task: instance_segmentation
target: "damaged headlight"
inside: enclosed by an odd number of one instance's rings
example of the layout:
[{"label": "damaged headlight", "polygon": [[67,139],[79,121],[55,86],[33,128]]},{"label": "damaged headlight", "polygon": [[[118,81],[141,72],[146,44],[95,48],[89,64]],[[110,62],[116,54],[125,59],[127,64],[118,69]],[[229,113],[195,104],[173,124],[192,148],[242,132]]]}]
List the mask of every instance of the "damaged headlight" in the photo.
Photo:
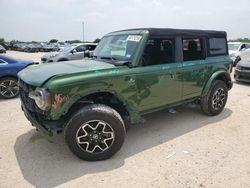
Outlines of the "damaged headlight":
[{"label": "damaged headlight", "polygon": [[50,94],[46,89],[42,88],[36,88],[36,90],[29,93],[29,97],[34,100],[36,104],[40,109],[46,111],[44,110],[49,110],[51,105],[51,101]]}]

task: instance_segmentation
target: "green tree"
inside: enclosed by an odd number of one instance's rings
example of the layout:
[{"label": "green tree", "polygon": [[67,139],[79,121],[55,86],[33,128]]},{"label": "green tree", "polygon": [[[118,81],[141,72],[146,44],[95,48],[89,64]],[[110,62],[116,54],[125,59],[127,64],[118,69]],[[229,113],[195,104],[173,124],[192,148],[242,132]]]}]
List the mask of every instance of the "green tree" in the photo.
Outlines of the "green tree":
[{"label": "green tree", "polygon": [[57,43],[59,41],[56,39],[52,39],[48,42],[51,43]]},{"label": "green tree", "polygon": [[79,40],[68,40],[64,42],[67,43],[71,43],[69,44],[76,43],[81,43],[81,41]]},{"label": "green tree", "polygon": [[0,38],[0,43],[4,43],[5,42],[4,38]]},{"label": "green tree", "polygon": [[98,38],[94,40],[93,43],[99,43],[100,41],[100,39]]}]

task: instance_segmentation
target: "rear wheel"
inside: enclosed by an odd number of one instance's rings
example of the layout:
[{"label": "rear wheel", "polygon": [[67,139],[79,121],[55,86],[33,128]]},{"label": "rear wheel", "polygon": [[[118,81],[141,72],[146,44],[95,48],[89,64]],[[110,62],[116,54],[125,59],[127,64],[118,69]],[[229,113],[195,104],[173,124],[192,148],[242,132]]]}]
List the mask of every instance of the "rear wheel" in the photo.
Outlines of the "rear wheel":
[{"label": "rear wheel", "polygon": [[224,108],[226,104],[228,96],[228,90],[226,85],[225,82],[224,82],[220,80],[216,80],[211,87],[207,95],[201,98],[201,108],[204,113],[211,116],[216,115],[218,115]]},{"label": "rear wheel", "polygon": [[67,125],[65,129],[65,138],[66,142],[70,149],[75,155],[81,159],[90,161],[94,161],[108,159],[118,151],[121,147],[124,141],[126,132],[123,120],[122,119],[118,112],[108,106],[99,104],[92,104],[84,107],[73,116]]},{"label": "rear wheel", "polygon": [[17,97],[19,93],[19,88],[17,83],[17,79],[15,78],[10,77],[7,77],[0,79],[0,97],[3,98],[8,99]]}]

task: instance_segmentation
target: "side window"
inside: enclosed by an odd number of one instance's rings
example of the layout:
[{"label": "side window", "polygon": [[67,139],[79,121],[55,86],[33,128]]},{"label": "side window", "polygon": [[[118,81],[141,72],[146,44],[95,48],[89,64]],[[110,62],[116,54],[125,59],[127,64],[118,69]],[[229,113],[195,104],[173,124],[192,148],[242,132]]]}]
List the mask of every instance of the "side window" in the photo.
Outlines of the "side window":
[{"label": "side window", "polygon": [[214,55],[226,55],[227,53],[227,43],[225,38],[209,38],[209,54],[213,56]]},{"label": "side window", "polygon": [[186,39],[183,39],[182,43],[183,45],[183,55],[184,61],[200,60],[203,59],[204,56],[203,55],[202,40],[201,38],[190,38]]},{"label": "side window", "polygon": [[4,61],[0,59],[0,65],[9,64]]},{"label": "side window", "polygon": [[94,45],[88,45],[87,49],[91,51],[95,50],[96,46]]},{"label": "side window", "polygon": [[246,45],[244,44],[243,43],[240,49],[240,50],[245,49],[246,49]]},{"label": "side window", "polygon": [[77,47],[74,49],[78,52],[82,52],[86,50],[86,46],[82,45]]},{"label": "side window", "polygon": [[142,65],[145,66],[153,65],[164,64],[173,63],[175,59],[174,56],[174,39],[155,39],[151,38],[153,39],[149,39],[147,43],[143,54],[142,61]]}]

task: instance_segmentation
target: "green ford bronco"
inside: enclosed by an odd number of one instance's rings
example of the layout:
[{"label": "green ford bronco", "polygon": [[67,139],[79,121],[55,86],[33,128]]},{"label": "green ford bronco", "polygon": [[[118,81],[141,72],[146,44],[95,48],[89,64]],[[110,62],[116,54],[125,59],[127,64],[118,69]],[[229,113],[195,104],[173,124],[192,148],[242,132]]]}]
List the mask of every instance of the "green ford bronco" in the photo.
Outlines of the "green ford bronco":
[{"label": "green ford bronco", "polygon": [[199,102],[203,113],[211,116],[219,114],[223,109],[227,101],[228,92],[232,87],[229,68],[230,59],[228,55],[226,32],[220,31],[190,30],[146,28],[119,31],[110,33],[103,37],[97,47],[91,59],[30,66],[19,73],[20,96],[24,113],[33,126],[49,137],[59,133],[64,133],[66,143],[74,154],[83,160],[104,160],[115,154],[122,146],[125,138],[127,125],[143,121],[142,115],[163,109],[191,102]]}]

